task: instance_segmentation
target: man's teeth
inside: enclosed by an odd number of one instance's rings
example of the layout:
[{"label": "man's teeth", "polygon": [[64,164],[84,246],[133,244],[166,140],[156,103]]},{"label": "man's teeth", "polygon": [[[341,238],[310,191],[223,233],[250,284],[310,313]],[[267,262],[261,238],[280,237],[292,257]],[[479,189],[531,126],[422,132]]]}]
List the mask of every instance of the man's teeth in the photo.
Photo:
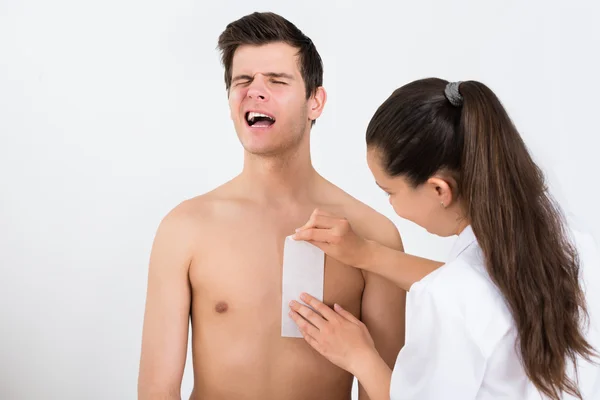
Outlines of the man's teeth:
[{"label": "man's teeth", "polygon": [[253,112],[249,112],[248,115],[247,119],[248,121],[252,121],[257,117],[262,117],[270,119],[272,121],[274,121],[275,120],[271,117],[267,115],[261,113]]}]

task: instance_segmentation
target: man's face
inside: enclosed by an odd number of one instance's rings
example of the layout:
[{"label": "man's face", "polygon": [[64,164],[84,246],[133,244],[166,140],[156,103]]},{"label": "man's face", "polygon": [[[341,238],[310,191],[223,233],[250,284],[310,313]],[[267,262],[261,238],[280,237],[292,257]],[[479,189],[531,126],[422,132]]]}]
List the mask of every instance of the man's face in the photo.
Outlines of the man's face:
[{"label": "man's face", "polygon": [[244,148],[250,153],[260,155],[277,155],[297,145],[310,130],[310,118],[314,118],[314,100],[306,98],[305,85],[298,67],[297,49],[287,44],[277,42],[259,46],[242,45],[235,52],[232,64],[232,80],[229,96],[229,103],[231,115],[238,136]]}]

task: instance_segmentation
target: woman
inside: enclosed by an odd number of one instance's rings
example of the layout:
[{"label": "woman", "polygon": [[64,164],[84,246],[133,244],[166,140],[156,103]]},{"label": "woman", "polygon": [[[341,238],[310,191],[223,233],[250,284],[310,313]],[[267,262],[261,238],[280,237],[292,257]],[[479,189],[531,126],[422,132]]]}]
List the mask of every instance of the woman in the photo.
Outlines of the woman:
[{"label": "woman", "polygon": [[451,83],[438,79],[426,79],[413,82],[395,91],[377,110],[367,129],[368,164],[378,185],[389,194],[391,204],[397,214],[440,236],[459,235],[451,256],[445,265],[396,251],[357,236],[345,219],[317,211],[295,235],[296,240],[307,240],[346,264],[382,275],[408,290],[406,342],[392,372],[379,356],[364,325],[338,305],[331,309],[308,295],[301,299],[319,313],[297,302],[292,302],[290,312],[308,343],[332,362],[354,374],[373,400],[391,399],[539,399],[540,395],[559,400],[565,393],[582,399],[583,392],[569,372],[574,361],[592,360],[598,354],[585,337],[582,322],[588,314],[580,277],[580,259],[558,209],[547,194],[542,173],[532,160],[523,141],[494,93],[484,85],[474,81]]}]

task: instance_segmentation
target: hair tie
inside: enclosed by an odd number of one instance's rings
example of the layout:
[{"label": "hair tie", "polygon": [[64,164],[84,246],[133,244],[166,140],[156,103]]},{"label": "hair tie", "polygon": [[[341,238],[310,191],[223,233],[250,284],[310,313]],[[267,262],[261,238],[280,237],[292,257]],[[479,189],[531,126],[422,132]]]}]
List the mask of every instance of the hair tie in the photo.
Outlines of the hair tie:
[{"label": "hair tie", "polygon": [[450,82],[447,84],[444,92],[446,97],[453,106],[457,107],[461,106],[463,102],[463,98],[459,91],[459,85],[463,82],[459,81],[457,82]]}]

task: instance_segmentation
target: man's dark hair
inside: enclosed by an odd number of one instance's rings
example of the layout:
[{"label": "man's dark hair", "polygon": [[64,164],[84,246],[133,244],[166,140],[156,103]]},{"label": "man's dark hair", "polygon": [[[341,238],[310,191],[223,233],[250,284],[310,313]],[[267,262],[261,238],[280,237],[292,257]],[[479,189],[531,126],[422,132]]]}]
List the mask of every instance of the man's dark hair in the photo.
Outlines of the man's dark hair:
[{"label": "man's dark hair", "polygon": [[288,20],[272,12],[255,12],[228,24],[226,28],[218,38],[218,47],[222,55],[221,59],[225,69],[224,75],[227,92],[230,88],[232,79],[232,63],[234,54],[237,48],[242,45],[263,45],[276,42],[282,42],[298,49],[298,57],[299,69],[305,84],[306,98],[310,98],[322,84],[323,78],[323,71],[322,60],[311,39],[307,36]]}]

